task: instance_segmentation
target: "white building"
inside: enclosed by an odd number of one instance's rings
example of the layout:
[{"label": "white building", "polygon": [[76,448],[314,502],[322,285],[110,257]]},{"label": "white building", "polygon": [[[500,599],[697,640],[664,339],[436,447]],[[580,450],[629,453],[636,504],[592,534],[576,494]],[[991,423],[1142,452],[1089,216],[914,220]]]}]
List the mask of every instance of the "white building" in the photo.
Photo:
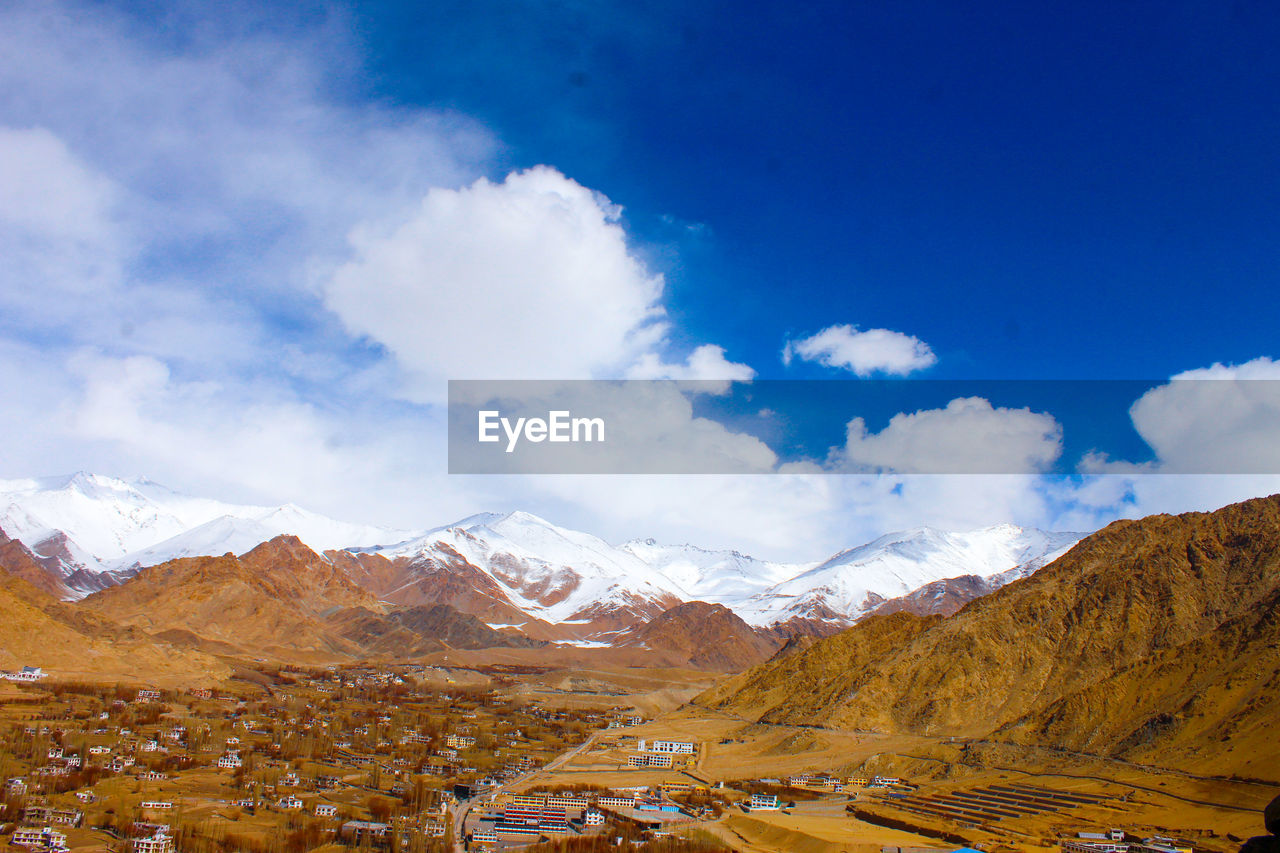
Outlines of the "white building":
[{"label": "white building", "polygon": [[334,817],[337,813],[337,806],[333,804],[323,803],[318,803],[315,809],[315,815],[318,817]]},{"label": "white building", "polygon": [[24,682],[32,682],[42,680],[46,675],[40,667],[23,666],[21,670],[14,672],[4,672],[3,677],[9,680]]},{"label": "white building", "polygon": [[222,756],[218,759],[217,766],[222,769],[234,769],[242,767],[243,763],[242,760],[238,754],[227,754]]},{"label": "white building", "polygon": [[779,805],[778,795],[770,794],[756,793],[751,796],[750,807],[750,811],[779,810]]},{"label": "white building", "polygon": [[693,754],[697,746],[691,742],[665,741],[661,740],[647,741],[641,738],[638,742],[637,747],[640,752],[647,752],[681,754]]},{"label": "white building", "polygon": [[601,807],[610,808],[632,808],[636,805],[636,800],[634,796],[625,797],[621,796],[598,796],[596,799],[596,804]]},{"label": "white building", "polygon": [[165,829],[160,829],[152,837],[133,839],[133,853],[174,853],[174,841]]},{"label": "white building", "polygon": [[604,813],[596,809],[589,808],[584,813],[583,819],[585,826],[600,826],[604,824]]},{"label": "white building", "polygon": [[549,794],[546,798],[546,807],[551,809],[576,810],[586,808],[589,804],[588,799],[584,796],[579,797],[575,796],[554,794]]},{"label": "white building", "polygon": [[67,850],[65,833],[56,831],[49,827],[41,828],[21,828],[14,831],[10,841],[12,845],[23,847],[34,850],[49,851],[63,851]]}]

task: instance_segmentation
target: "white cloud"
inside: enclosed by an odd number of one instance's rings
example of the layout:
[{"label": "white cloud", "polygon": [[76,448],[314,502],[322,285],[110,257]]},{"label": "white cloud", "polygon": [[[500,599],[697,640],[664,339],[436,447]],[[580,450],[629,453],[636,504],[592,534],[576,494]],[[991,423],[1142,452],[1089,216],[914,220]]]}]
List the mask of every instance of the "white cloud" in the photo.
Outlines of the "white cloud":
[{"label": "white cloud", "polygon": [[0,254],[5,260],[0,275],[0,308],[17,322],[41,324],[49,322],[43,315],[58,303],[61,307],[54,317],[76,314],[83,300],[97,301],[103,293],[117,293],[126,249],[112,215],[119,193],[118,188],[69,150],[64,141],[44,128],[0,128]]},{"label": "white cloud", "polygon": [[[18,476],[82,468],[127,476],[141,472],[183,490],[257,500],[302,502],[333,515],[407,526],[439,522],[508,500],[492,483],[444,477],[444,418],[437,406],[406,405],[395,397],[405,367],[422,377],[512,375],[527,366],[534,375],[626,375],[631,369],[689,377],[742,378],[751,374],[711,344],[675,358],[662,303],[662,283],[632,253],[615,204],[548,167],[519,173],[500,183],[475,183],[499,144],[479,123],[449,113],[384,107],[343,98],[344,75],[363,61],[340,22],[299,29],[239,29],[188,16],[180,47],[108,7],[55,0],[18,0],[0,7],[0,113],[11,127],[0,134],[0,363],[10,403],[0,427],[6,473]],[[705,431],[702,444],[768,467],[772,452],[750,437],[735,437],[675,406],[663,410],[684,427]],[[396,356],[354,342],[322,302],[338,268],[351,276],[343,313]],[[405,278],[356,283],[351,234],[394,273],[394,250],[406,252]],[[557,500],[532,477],[518,489],[528,506]],[[372,309],[381,287],[385,307],[417,326],[407,333]],[[413,229],[425,230],[444,257],[424,258]]]},{"label": "white cloud", "polygon": [[482,179],[462,189],[432,189],[415,213],[391,229],[362,227],[352,235],[355,258],[337,268],[324,285],[325,301],[351,331],[384,344],[417,380],[414,397],[437,399],[444,379],[557,379],[610,377],[743,379],[754,375],[752,368],[726,360],[722,347],[706,344],[695,349],[685,363],[665,364],[659,352],[667,346],[662,276],[650,272],[632,253],[616,205],[547,165],[510,174],[501,184]]},{"label": "white cloud", "polygon": [[1155,453],[1155,461],[1137,465],[1108,458],[1102,454],[1089,454],[1080,467],[1088,473],[1235,474],[1280,474],[1280,363],[1263,356],[1241,365],[1218,364],[1177,374],[1169,383],[1149,390],[1129,408],[1133,426]]},{"label": "white cloud", "polygon": [[793,358],[817,362],[825,366],[848,370],[861,377],[881,373],[901,377],[929,367],[937,363],[937,357],[927,343],[913,336],[886,329],[870,329],[862,331],[855,326],[844,324],[829,327],[807,338],[786,343],[782,356],[784,364],[790,364]]},{"label": "white cloud", "polygon": [[319,319],[318,298],[309,288],[316,268],[327,268],[346,250],[345,235],[356,222],[400,214],[434,184],[473,179],[496,144],[481,126],[462,117],[421,110],[396,111],[339,100],[334,68],[355,67],[354,48],[335,27],[228,34],[203,18],[184,18],[184,46],[175,49],[120,12],[100,5],[38,0],[18,0],[0,6],[0,112],[9,128],[0,132],[0,242],[7,263],[0,267],[0,299],[14,334],[197,363],[213,373],[254,363],[278,367],[269,355],[283,344],[299,345],[301,327],[314,335],[305,345],[311,352],[346,345],[335,323]]},{"label": "white cloud", "polygon": [[97,174],[70,151],[62,140],[44,128],[0,128],[0,221],[4,226],[45,238],[59,238],[78,242],[99,243],[109,241],[113,230],[109,210],[117,191],[109,181]]},{"label": "white cloud", "polygon": [[338,268],[324,286],[326,304],[339,315],[349,329],[386,345],[406,369],[428,384],[445,379],[505,378],[534,379],[589,378],[619,370],[651,346],[662,335],[662,281],[630,254],[616,206],[550,167],[540,167],[509,175],[501,185],[482,179],[460,190],[432,189],[414,214],[389,232],[362,227],[352,237],[356,258]]},{"label": "white cloud", "polygon": [[1101,453],[1088,454],[1079,468],[1088,475],[1083,482],[1058,485],[1056,498],[1065,508],[1062,516],[1067,523],[1087,524],[1090,519],[1099,524],[1118,517],[1140,517],[1147,514],[1207,511],[1252,497],[1280,492],[1280,362],[1264,356],[1238,365],[1217,364],[1176,374],[1170,381],[1147,392],[1129,408],[1134,428],[1154,451],[1154,461],[1138,463],[1112,459]]},{"label": "white cloud", "polygon": [[704,344],[693,351],[684,363],[664,363],[656,353],[646,353],[628,370],[628,378],[633,379],[715,380],[748,381],[756,375],[756,371],[748,365],[731,362],[725,356],[725,348],[712,344]]},{"label": "white cloud", "polygon": [[954,398],[945,408],[895,414],[886,427],[878,433],[869,433],[864,418],[856,417],[847,424],[846,442],[834,459],[837,464],[859,470],[884,470],[905,473],[939,474],[954,473],[1039,473],[1049,468],[1062,452],[1062,428],[1051,415],[1025,409],[995,408],[985,398]]}]

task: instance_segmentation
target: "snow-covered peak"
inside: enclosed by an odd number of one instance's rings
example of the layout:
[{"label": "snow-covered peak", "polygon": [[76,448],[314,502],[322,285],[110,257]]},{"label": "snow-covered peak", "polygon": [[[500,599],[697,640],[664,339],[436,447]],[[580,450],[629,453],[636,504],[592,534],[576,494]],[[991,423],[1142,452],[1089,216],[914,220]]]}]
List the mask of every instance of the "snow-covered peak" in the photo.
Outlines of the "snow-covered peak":
[{"label": "snow-covered peak", "polygon": [[756,624],[767,624],[796,616],[807,616],[821,612],[833,612],[851,620],[885,600],[898,597],[935,581],[967,575],[989,578],[1023,567],[1035,569],[1064,552],[1085,534],[1055,533],[1003,523],[973,531],[953,533],[927,528],[888,533],[866,544],[843,551],[773,587],[741,606],[743,617]]},{"label": "snow-covered peak", "polygon": [[734,550],[710,550],[687,544],[677,545],[662,545],[651,539],[628,541],[619,547],[662,573],[694,598],[733,607],[741,601],[805,570],[813,564],[776,563],[757,559]]},{"label": "snow-covered peak", "polygon": [[272,528],[252,519],[237,518],[228,515],[217,518],[142,550],[131,553],[117,561],[121,568],[144,567],[158,564],[174,559],[198,556],[215,556],[227,553],[241,554],[277,535]]},{"label": "snow-covered peak", "polygon": [[607,574],[616,575],[639,568],[644,572],[648,568],[632,557],[592,534],[561,527],[528,512],[517,511],[504,514],[481,513],[427,532],[423,536],[383,549],[387,556],[413,556],[434,550],[438,543],[454,544],[463,552],[505,553],[539,562],[564,566],[594,566]]},{"label": "snow-covered peak", "polygon": [[339,522],[290,504],[277,507],[241,505],[183,495],[144,478],[132,481],[79,471],[69,476],[0,481],[0,528],[34,549],[42,542],[60,534],[68,540],[64,550],[73,557],[66,568],[100,572],[109,569],[148,565],[178,556],[215,555],[255,545],[282,533],[293,533],[316,550],[381,544],[406,539],[409,532]]},{"label": "snow-covered peak", "polygon": [[652,603],[685,600],[690,596],[667,576],[623,549],[616,548],[592,534],[561,527],[528,512],[475,515],[382,550],[387,557],[448,564],[456,554],[494,579],[513,603],[531,616],[554,623],[574,620],[593,608],[651,608]]}]

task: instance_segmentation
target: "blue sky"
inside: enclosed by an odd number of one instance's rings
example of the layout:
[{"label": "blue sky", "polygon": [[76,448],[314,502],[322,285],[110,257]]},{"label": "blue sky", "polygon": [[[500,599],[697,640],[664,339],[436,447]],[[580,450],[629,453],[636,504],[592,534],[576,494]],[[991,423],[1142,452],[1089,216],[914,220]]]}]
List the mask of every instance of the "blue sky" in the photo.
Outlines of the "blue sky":
[{"label": "blue sky", "polygon": [[[786,375],[774,356],[788,334],[810,333],[835,321],[905,330],[944,354],[934,373],[946,377],[1134,378],[1165,375],[1217,361],[1242,361],[1273,351],[1280,293],[1276,286],[1280,185],[1273,144],[1280,135],[1280,12],[1262,3],[976,4],[908,2],[875,4],[588,4],[490,3],[357,7],[355,17],[370,49],[371,94],[430,107],[446,106],[483,119],[508,145],[500,167],[548,163],[623,204],[637,239],[670,247],[668,304],[693,338],[714,338],[765,375]],[[704,229],[682,236],[667,220]]]},{"label": "blue sky", "polygon": [[[1211,507],[1278,488],[1277,479],[1168,476],[1196,447],[1232,448],[1223,470],[1242,470],[1278,446],[1271,400],[1160,389],[1117,423],[1091,477],[931,478],[469,478],[444,475],[444,380],[465,378],[1058,379],[1278,378],[1280,179],[1272,150],[1280,132],[1280,12],[1264,3],[862,4],[339,3],[299,10],[290,4],[15,2],[0,9],[0,371],[10,402],[0,433],[0,478],[91,470],[231,499],[298,503],[351,520],[427,528],[477,511],[521,508],[616,539],[649,534],[805,559],[890,528],[927,524],[954,528],[1006,521],[1083,530],[1124,514]],[[833,410],[812,433],[852,460],[894,458],[945,433],[1012,447],[1014,459],[1076,459],[1096,445],[1077,417],[987,401],[877,418],[848,433],[858,412]],[[791,447],[776,431],[698,424],[693,407],[671,400],[660,422],[773,471]]]}]

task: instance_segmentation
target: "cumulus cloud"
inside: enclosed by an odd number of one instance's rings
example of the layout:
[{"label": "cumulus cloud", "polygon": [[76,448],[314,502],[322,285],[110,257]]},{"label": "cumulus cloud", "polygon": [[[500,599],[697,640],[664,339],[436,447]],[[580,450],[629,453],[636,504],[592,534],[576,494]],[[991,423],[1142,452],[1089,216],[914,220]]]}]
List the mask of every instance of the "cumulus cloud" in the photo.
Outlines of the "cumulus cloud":
[{"label": "cumulus cloud", "polygon": [[985,398],[955,398],[944,408],[896,414],[884,429],[877,433],[869,432],[865,420],[859,416],[847,423],[846,442],[834,461],[859,470],[883,470],[903,473],[944,474],[948,473],[1031,474],[1047,470],[1062,452],[1062,430],[1057,421],[1048,413],[1037,413],[1027,409],[994,408]]},{"label": "cumulus cloud", "polygon": [[1133,426],[1155,453],[1155,461],[1139,464],[1111,459],[1102,453],[1092,453],[1082,462],[1081,469],[1088,473],[1141,474],[1280,474],[1280,363],[1263,356],[1240,365],[1214,365],[1177,374],[1168,383],[1149,390],[1129,408]]},{"label": "cumulus cloud", "polygon": [[1280,362],[1261,356],[1239,365],[1218,363],[1176,374],[1169,382],[1147,391],[1129,409],[1134,428],[1155,453],[1152,462],[1134,463],[1093,451],[1080,464],[1084,479],[1055,484],[1053,499],[1061,508],[1062,521],[1082,526],[1104,523],[1116,517],[1134,517],[1163,512],[1207,511],[1252,497],[1280,493]]},{"label": "cumulus cloud", "polygon": [[553,169],[545,166],[511,174],[501,184],[482,179],[460,190],[433,188],[413,215],[388,232],[364,227],[353,233],[354,259],[338,268],[324,286],[326,304],[354,331],[387,346],[405,368],[424,380],[491,378],[544,379],[585,378],[618,373],[663,338],[662,276],[651,274],[630,252],[616,205]]},{"label": "cumulus cloud", "polygon": [[784,365],[796,358],[850,371],[861,378],[879,373],[894,376],[904,376],[936,364],[937,357],[927,343],[913,336],[887,329],[859,330],[856,326],[845,324],[831,326],[809,337],[787,343],[782,354]]}]

